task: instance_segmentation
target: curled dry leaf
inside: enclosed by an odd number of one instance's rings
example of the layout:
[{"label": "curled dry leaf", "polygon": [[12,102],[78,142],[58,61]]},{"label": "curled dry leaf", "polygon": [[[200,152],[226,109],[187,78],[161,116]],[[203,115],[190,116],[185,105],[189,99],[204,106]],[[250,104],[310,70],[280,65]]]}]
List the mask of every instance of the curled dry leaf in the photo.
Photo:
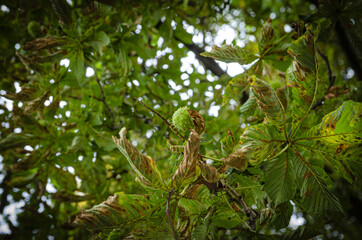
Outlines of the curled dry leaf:
[{"label": "curled dry leaf", "polygon": [[197,111],[190,109],[188,109],[188,112],[192,119],[195,127],[196,132],[200,135],[201,135],[205,128],[205,122],[203,118]]},{"label": "curled dry leaf", "polygon": [[173,177],[172,178],[172,186],[174,187],[175,185],[179,187],[184,184],[192,182],[197,176],[197,161],[201,139],[199,135],[196,131],[192,129],[192,132],[188,140],[184,149],[184,155],[183,159],[175,173]]},{"label": "curled dry leaf", "polygon": [[32,99],[36,98],[36,90],[35,88],[27,87],[22,87],[20,92],[16,93],[11,92],[7,91],[7,92],[4,97],[5,97],[12,100],[21,101],[25,102],[27,101],[34,100]]},{"label": "curled dry leaf", "polygon": [[135,147],[127,140],[126,135],[127,131],[126,128],[122,128],[120,132],[119,131],[120,138],[113,137],[113,139],[116,144],[118,148],[125,156],[134,170],[137,174],[139,181],[144,185],[148,187],[160,187],[164,186],[162,178],[153,159],[149,156],[144,155],[139,152],[136,147]]},{"label": "curled dry leaf", "polygon": [[24,50],[29,51],[38,51],[46,49],[50,49],[56,46],[58,46],[62,44],[62,40],[57,38],[53,36],[48,36],[50,37],[40,38],[34,39],[33,41],[25,43]]},{"label": "curled dry leaf", "polygon": [[248,149],[247,147],[243,147],[243,148],[237,150],[233,153],[229,155],[227,159],[225,159],[225,164],[230,166],[242,172],[247,168],[248,164],[246,153]]},{"label": "curled dry leaf", "polygon": [[218,181],[219,179],[219,175],[216,168],[214,166],[204,163],[200,161],[199,163],[199,167],[200,165],[202,175],[207,182],[213,183]]}]

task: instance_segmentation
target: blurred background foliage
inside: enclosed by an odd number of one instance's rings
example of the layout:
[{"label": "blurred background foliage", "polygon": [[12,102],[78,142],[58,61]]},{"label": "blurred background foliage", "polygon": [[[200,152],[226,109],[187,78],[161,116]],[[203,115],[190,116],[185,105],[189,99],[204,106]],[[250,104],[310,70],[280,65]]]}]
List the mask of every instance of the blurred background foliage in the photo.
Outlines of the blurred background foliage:
[{"label": "blurred background foliage", "polygon": [[[283,1],[275,0],[257,1],[251,0],[213,1],[191,0],[176,1],[152,0],[127,1],[105,0],[31,0],[2,0],[0,13],[0,120],[1,124],[0,147],[1,238],[24,239],[90,239],[90,233],[81,229],[71,229],[66,223],[71,216],[104,200],[115,192],[144,193],[144,189],[134,181],[135,175],[110,137],[117,134],[121,127],[126,126],[135,146],[154,158],[163,176],[170,177],[177,163],[167,146],[167,140],[176,145],[178,140],[162,120],[134,99],[138,99],[169,120],[178,107],[189,106],[204,116],[206,128],[202,140],[209,143],[201,146],[201,152],[211,156],[221,156],[220,139],[226,136],[229,129],[237,140],[247,125],[260,123],[263,119],[258,111],[252,113],[239,111],[240,106],[248,100],[248,92],[244,91],[242,71],[248,71],[252,61],[243,65],[222,63],[200,56],[200,52],[209,51],[213,45],[232,44],[243,48],[250,53],[257,54],[262,25],[270,18],[272,26],[278,36],[303,32],[306,24],[312,28],[317,38],[317,47],[329,60],[335,81],[330,85],[327,66],[320,56],[320,106],[315,107],[307,121],[313,126],[326,114],[337,108],[345,100],[361,101],[362,2],[342,0],[304,1],[299,0]],[[320,221],[304,215],[305,222],[322,224],[323,234],[319,237],[333,239],[358,239],[361,229],[361,193],[336,174],[333,189],[347,212],[344,217],[330,215]],[[269,60],[265,59],[264,71],[260,74],[276,89],[284,85],[284,76],[277,69],[268,67]],[[325,166],[326,171],[333,177],[332,167]],[[295,210],[299,217],[304,214]]]}]

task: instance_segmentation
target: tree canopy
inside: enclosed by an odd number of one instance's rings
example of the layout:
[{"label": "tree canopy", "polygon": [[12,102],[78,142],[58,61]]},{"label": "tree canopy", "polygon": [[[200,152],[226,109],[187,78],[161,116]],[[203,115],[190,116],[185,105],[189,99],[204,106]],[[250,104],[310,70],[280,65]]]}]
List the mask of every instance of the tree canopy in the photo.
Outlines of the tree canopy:
[{"label": "tree canopy", "polygon": [[0,226],[0,238],[23,239],[321,239],[358,239],[361,233],[362,121],[361,87],[362,73],[362,1],[344,0],[305,1],[201,0],[141,0],[137,1],[113,0],[4,0],[0,5],[0,120],[1,124],[0,147]]}]

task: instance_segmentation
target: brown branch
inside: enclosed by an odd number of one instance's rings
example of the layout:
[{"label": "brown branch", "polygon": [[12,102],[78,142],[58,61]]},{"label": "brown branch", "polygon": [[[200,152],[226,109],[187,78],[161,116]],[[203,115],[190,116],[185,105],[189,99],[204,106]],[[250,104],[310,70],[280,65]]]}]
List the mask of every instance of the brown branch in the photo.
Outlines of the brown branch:
[{"label": "brown branch", "polygon": [[206,57],[201,56],[200,54],[206,51],[202,48],[193,43],[189,44],[182,41],[180,38],[176,37],[175,38],[176,40],[182,43],[191,51],[195,54],[197,59],[203,64],[205,68],[209,70],[215,75],[219,77],[220,77],[227,74],[217,63],[214,59]]},{"label": "brown branch", "polygon": [[227,190],[228,188],[229,193],[231,193],[239,204],[242,206],[248,217],[248,222],[250,226],[254,231],[256,227],[256,223],[258,216],[258,214],[247,205],[244,200],[242,196],[238,194],[235,190],[228,185],[226,185]]},{"label": "brown branch", "polygon": [[112,130],[116,130],[120,128],[120,125],[116,127],[115,126],[115,116],[113,111],[107,103],[106,101],[106,97],[104,93],[104,91],[99,79],[96,74],[94,75],[99,87],[101,91],[102,97],[103,98],[99,99],[102,103],[103,102],[111,116],[112,120],[111,130],[112,128]]},{"label": "brown branch", "polygon": [[[334,85],[335,80],[336,76],[333,76],[333,75],[329,61],[327,56],[322,53],[319,49],[318,47],[317,50],[320,56],[321,56],[325,63],[327,67],[329,80],[329,86],[325,95],[327,94]],[[316,101],[311,108],[311,110],[315,109],[319,106],[321,106],[323,101],[325,100],[325,96],[324,96],[321,98],[316,100]]]},{"label": "brown branch", "polygon": [[175,192],[173,188],[169,193],[168,196],[166,207],[166,210],[165,210],[168,221],[173,233],[174,239],[176,240],[180,239],[178,237],[178,235],[175,229],[170,216],[169,207],[170,199],[171,197],[174,193]]},{"label": "brown branch", "polygon": [[143,102],[134,97],[135,100],[145,107],[151,111],[159,117],[170,127],[172,131],[184,141],[186,140],[184,136],[181,134],[179,132],[173,125],[168,122],[168,120],[163,117],[157,112],[143,103]]}]

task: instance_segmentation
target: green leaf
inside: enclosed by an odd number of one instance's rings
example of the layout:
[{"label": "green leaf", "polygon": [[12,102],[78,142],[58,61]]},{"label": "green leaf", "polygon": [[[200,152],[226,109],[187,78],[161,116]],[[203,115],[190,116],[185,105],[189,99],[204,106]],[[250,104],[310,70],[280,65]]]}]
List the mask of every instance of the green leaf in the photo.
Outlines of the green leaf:
[{"label": "green leaf", "polygon": [[351,101],[343,102],[343,105],[336,110],[328,114],[322,119],[321,123],[314,127],[305,134],[304,137],[297,139],[295,144],[317,154],[324,159],[330,162],[332,166],[346,178],[349,182],[357,182],[361,181],[361,169],[362,165],[360,148],[362,143],[362,123],[360,119],[362,111],[362,104]]},{"label": "green leaf", "polygon": [[268,83],[262,80],[257,78],[254,75],[249,78],[250,85],[253,92],[255,96],[256,101],[259,107],[265,114],[266,120],[267,118],[268,123],[274,125],[280,133],[286,126],[285,113],[284,108],[277,95]]},{"label": "green leaf", "polygon": [[85,75],[84,56],[84,54],[80,47],[78,50],[74,52],[72,56],[70,58],[70,64],[69,66],[72,71],[72,72],[77,79],[79,81],[83,79]]},{"label": "green leaf", "polygon": [[328,114],[322,119],[321,123],[311,129],[306,135],[311,138],[307,140],[313,140],[314,138],[323,139],[333,144],[341,144],[345,145],[362,144],[362,123],[361,119],[362,113],[362,103],[350,101],[345,102],[336,110]]},{"label": "green leaf", "polygon": [[206,222],[202,222],[202,223],[197,225],[192,232],[192,236],[191,239],[194,240],[203,240],[207,237],[208,229],[208,223]]},{"label": "green leaf", "polygon": [[258,58],[258,57],[247,52],[244,49],[237,46],[225,45],[221,47],[213,46],[213,48],[211,52],[205,52],[200,54],[205,57],[210,57],[220,61],[227,62],[225,63],[237,62],[241,64],[246,64],[250,63],[256,59]]},{"label": "green leaf", "polygon": [[230,209],[222,209],[220,208],[215,211],[214,215],[211,220],[214,225],[220,227],[228,229],[230,229],[234,227],[239,224],[241,224],[240,219],[236,212],[235,212]]},{"label": "green leaf", "polygon": [[87,43],[95,50],[101,55],[103,54],[103,47],[109,44],[110,43],[110,39],[105,32],[101,31],[99,32],[95,32],[88,40],[87,38]]},{"label": "green leaf", "polygon": [[239,102],[239,100],[242,96],[243,92],[249,85],[248,81],[247,80],[247,75],[245,74],[241,74],[236,76],[230,81],[229,82],[225,88],[225,90],[223,96],[223,104],[225,104],[229,103],[230,100],[233,99],[238,102]]},{"label": "green leaf", "polygon": [[315,46],[312,34],[308,31],[306,34],[298,39],[289,47],[288,52],[294,59],[294,60],[290,67],[288,68],[286,77],[288,86],[292,88],[292,94],[293,98],[292,105],[292,132],[291,136],[292,138],[307,115],[315,100],[318,82],[318,70]]},{"label": "green leaf", "polygon": [[23,171],[13,174],[10,181],[8,182],[7,183],[8,186],[16,187],[21,188],[19,187],[24,187],[35,179],[39,174],[40,170],[36,169],[30,169],[32,170]]},{"label": "green leaf", "polygon": [[247,153],[249,159],[249,163],[253,165],[257,165],[268,159],[271,159],[271,157],[278,153],[278,149],[283,143],[285,138],[279,132],[274,126],[267,124],[260,124],[248,128],[240,138],[240,142],[241,146],[248,147],[249,151]]},{"label": "green leaf", "polygon": [[253,92],[254,91],[249,91],[249,99],[241,106],[239,110],[241,114],[242,114],[246,117],[254,116],[256,113],[258,109],[258,107],[255,96]]},{"label": "green leaf", "polygon": [[162,179],[161,175],[156,166],[154,160],[150,157],[142,154],[127,140],[126,136],[127,130],[123,127],[119,133],[120,139],[113,137],[113,140],[121,152],[126,158],[133,169],[136,173],[140,183],[147,187],[161,189],[165,190],[165,185]]},{"label": "green leaf", "polygon": [[296,155],[295,161],[293,163],[293,168],[296,178],[302,179],[301,194],[302,199],[301,204],[304,210],[309,213],[317,214],[324,211],[329,210],[333,210],[343,212],[342,208],[337,197],[332,194],[329,190],[322,176],[322,169],[318,170],[313,167],[300,153],[296,147],[292,147],[292,148]]},{"label": "green leaf", "polygon": [[287,227],[289,225],[290,219],[293,213],[293,207],[289,200],[287,201],[277,206],[277,207],[275,210],[275,214],[276,214],[271,221],[277,230],[283,228]]},{"label": "green leaf", "polygon": [[234,150],[235,144],[235,140],[233,135],[231,131],[229,129],[228,134],[227,136],[226,136],[220,141],[221,145],[221,149],[222,153],[225,157],[232,153]]},{"label": "green leaf", "polygon": [[292,164],[291,156],[287,151],[281,155],[277,158],[269,162],[268,163],[265,170],[265,190],[270,198],[274,201],[276,205],[292,199],[296,192],[296,187],[294,179]]},{"label": "green leaf", "polygon": [[10,133],[5,138],[0,141],[0,152],[10,149],[11,149],[24,146],[27,145],[28,141],[34,137],[34,136],[28,133],[22,134],[24,133]]}]

